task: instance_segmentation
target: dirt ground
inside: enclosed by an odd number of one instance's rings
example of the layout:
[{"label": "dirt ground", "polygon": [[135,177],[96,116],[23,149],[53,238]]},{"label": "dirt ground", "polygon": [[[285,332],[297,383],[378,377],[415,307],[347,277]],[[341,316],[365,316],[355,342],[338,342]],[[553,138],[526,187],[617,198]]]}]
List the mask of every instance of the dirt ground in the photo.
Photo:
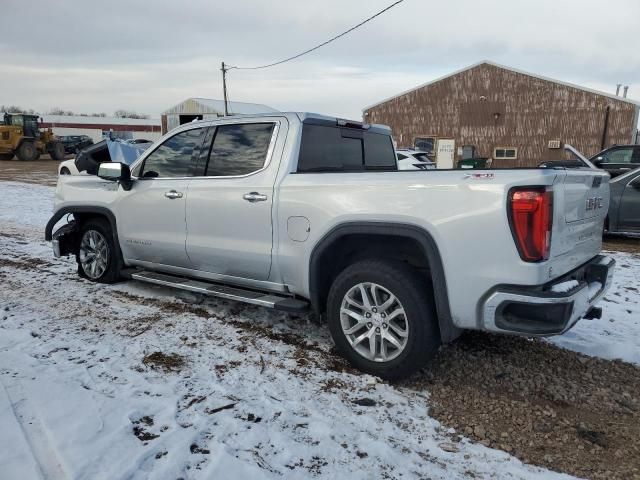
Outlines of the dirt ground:
[{"label": "dirt ground", "polygon": [[640,479],[640,369],[622,362],[601,360],[558,348],[542,341],[495,335],[472,333],[443,348],[430,368],[406,385],[411,388],[429,390],[432,406],[429,414],[459,433],[491,447],[506,451],[524,461],[585,478],[602,479]]},{"label": "dirt ground", "polygon": [[[28,183],[33,183],[51,186],[55,186],[57,179],[57,170],[60,162],[52,160],[48,155],[42,155],[39,160],[30,162],[25,162],[14,159],[9,161],[0,161],[0,180],[10,180]],[[66,156],[67,160],[74,157]]]}]

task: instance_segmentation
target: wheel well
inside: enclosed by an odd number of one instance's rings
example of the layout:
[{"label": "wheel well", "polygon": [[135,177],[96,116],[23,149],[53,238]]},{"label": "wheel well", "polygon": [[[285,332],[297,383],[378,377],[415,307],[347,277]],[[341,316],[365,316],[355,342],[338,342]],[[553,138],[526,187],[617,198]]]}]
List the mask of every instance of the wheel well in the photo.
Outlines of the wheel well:
[{"label": "wheel well", "polygon": [[309,285],[311,299],[314,309],[320,313],[325,313],[328,293],[336,276],[350,264],[365,259],[387,259],[406,263],[423,275],[428,284],[433,286],[434,299],[439,320],[442,341],[451,341],[459,335],[460,331],[452,322],[446,289],[446,283],[439,253],[434,241],[427,233],[413,226],[367,224],[338,227],[322,239],[316,247],[311,255]]}]

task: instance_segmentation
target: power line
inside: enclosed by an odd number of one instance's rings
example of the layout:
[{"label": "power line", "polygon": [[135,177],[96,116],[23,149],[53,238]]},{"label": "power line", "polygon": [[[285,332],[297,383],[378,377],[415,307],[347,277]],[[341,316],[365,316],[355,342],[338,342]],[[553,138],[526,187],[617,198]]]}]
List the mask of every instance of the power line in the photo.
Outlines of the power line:
[{"label": "power line", "polygon": [[262,69],[282,64],[300,57],[316,50],[344,36],[353,31],[377,17],[389,10],[398,4],[403,2],[405,0],[398,0],[384,9],[369,17],[360,23],[345,31],[316,46],[291,57],[284,59],[280,61],[264,65],[253,67],[236,67],[238,66],[223,67],[223,72],[226,70],[236,69],[241,70],[253,70]]}]

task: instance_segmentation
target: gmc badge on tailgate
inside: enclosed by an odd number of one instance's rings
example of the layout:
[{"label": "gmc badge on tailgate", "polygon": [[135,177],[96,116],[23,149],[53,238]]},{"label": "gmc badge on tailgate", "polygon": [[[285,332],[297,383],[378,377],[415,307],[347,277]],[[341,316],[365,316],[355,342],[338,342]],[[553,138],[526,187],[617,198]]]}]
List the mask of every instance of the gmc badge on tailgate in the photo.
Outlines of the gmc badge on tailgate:
[{"label": "gmc badge on tailgate", "polygon": [[594,210],[598,209],[603,208],[603,198],[601,197],[591,197],[586,199],[586,211]]}]

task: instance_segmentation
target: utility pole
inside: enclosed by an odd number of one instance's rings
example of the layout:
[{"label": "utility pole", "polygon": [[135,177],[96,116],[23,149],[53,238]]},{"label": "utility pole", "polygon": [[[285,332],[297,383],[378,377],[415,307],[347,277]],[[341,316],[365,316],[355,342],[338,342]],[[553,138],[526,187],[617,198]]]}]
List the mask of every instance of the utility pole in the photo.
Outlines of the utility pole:
[{"label": "utility pole", "polygon": [[227,95],[226,78],[226,74],[228,70],[225,66],[225,62],[222,62],[221,66],[223,85],[224,107],[224,112],[225,116],[229,116],[228,109],[228,99]]}]

